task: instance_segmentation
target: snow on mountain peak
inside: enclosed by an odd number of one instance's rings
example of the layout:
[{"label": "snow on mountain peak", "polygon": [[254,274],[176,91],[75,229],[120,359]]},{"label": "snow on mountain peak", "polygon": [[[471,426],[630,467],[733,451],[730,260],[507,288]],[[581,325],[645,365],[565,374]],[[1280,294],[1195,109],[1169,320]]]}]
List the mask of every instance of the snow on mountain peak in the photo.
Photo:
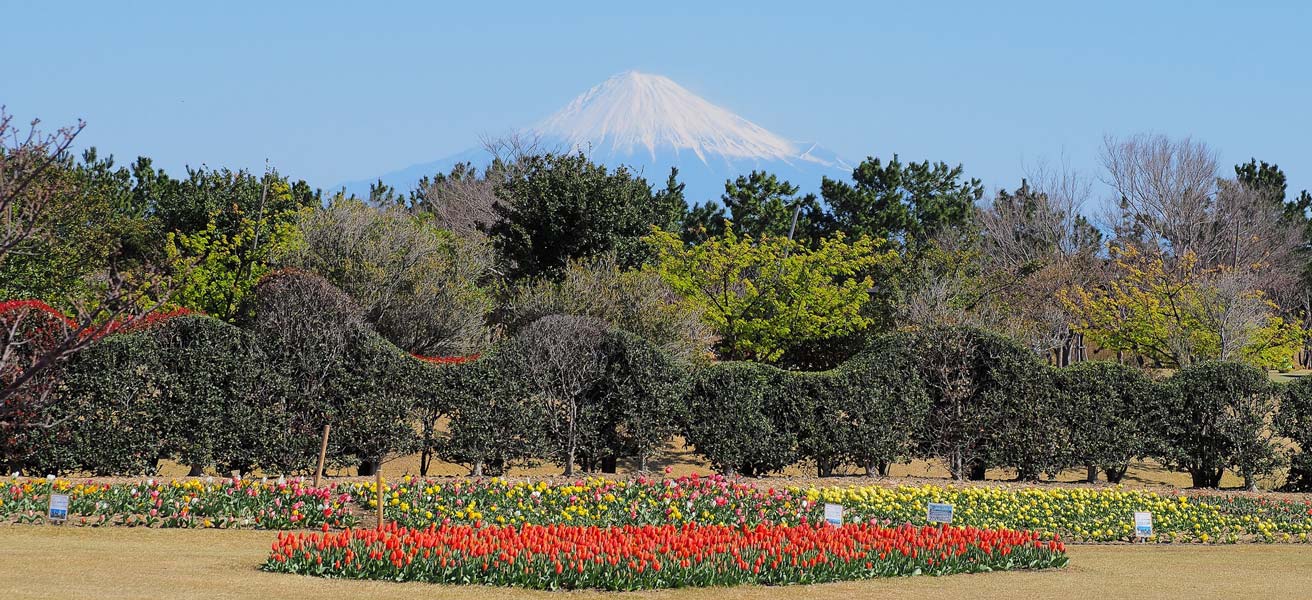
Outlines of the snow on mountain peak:
[{"label": "snow on mountain peak", "polygon": [[633,155],[643,150],[654,159],[660,150],[671,150],[675,153],[692,152],[704,163],[717,158],[732,160],[741,159],[822,161],[803,154],[795,144],[696,95],[664,76],[630,71],[613,76],[574,99],[571,103],[532,128],[540,136],[562,140],[572,148],[613,156]]},{"label": "snow on mountain peak", "polygon": [[[690,92],[667,77],[631,71],[615,75],[576,98],[569,105],[534,126],[517,132],[528,134],[545,148],[584,152],[591,159],[612,168],[623,165],[640,176],[661,180],[675,166],[689,198],[699,201],[719,198],[727,181],[759,169],[800,186],[803,192],[816,192],[823,177],[843,178],[851,174],[851,166],[836,154],[813,143],[793,143]],[[343,183],[339,187],[362,197],[368,195],[371,184],[380,181],[399,190],[410,190],[421,178],[448,171],[456,164],[467,162],[484,167],[491,159],[485,150],[473,148],[439,160],[415,165],[368,179]]]}]

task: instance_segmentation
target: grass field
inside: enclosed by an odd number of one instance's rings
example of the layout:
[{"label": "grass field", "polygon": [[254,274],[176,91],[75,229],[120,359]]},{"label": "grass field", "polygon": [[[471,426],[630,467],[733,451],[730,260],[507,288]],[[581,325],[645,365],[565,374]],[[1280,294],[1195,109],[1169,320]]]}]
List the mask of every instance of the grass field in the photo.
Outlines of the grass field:
[{"label": "grass field", "polygon": [[949,600],[973,598],[1135,598],[1190,599],[1260,597],[1269,598],[1312,598],[1312,548],[1287,545],[1194,546],[1077,546],[1070,548],[1071,566],[1060,571],[996,573],[935,578],[923,577],[779,588],[753,587],[694,589],[616,595],[597,592],[541,592],[484,587],[463,587],[332,580],[259,572],[275,532],[191,530],[106,529],[0,526],[0,599],[259,598],[302,598],[320,600],[419,597],[432,599],[549,598],[652,598],[711,600],[888,598],[892,599],[932,598]]}]

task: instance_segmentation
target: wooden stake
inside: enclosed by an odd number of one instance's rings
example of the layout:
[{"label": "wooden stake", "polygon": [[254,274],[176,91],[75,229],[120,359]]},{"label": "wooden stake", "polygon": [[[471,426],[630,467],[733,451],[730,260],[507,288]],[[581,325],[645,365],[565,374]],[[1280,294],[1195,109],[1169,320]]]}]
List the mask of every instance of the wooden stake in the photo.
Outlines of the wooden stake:
[{"label": "wooden stake", "polygon": [[384,505],[383,482],[380,465],[375,465],[376,487],[378,510],[378,529],[383,529],[384,523]]},{"label": "wooden stake", "polygon": [[315,488],[319,487],[324,468],[326,457],[326,453],[331,425],[325,424],[323,431],[319,456],[313,484]]}]

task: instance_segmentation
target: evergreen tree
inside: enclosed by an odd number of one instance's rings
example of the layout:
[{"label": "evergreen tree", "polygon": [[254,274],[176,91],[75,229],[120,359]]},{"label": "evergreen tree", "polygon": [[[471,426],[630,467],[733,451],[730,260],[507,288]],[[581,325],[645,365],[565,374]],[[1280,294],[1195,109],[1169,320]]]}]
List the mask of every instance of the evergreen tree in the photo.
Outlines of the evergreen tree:
[{"label": "evergreen tree", "polygon": [[865,235],[878,238],[893,238],[908,247],[929,239],[945,229],[969,226],[972,221],[974,203],[983,196],[983,187],[978,179],[964,180],[962,166],[951,167],[942,162],[932,165],[927,161],[903,164],[896,154],[886,166],[877,158],[869,157],[853,170],[852,183],[826,178],[822,181],[822,195],[829,208],[833,222],[830,229],[843,232],[853,238]]}]

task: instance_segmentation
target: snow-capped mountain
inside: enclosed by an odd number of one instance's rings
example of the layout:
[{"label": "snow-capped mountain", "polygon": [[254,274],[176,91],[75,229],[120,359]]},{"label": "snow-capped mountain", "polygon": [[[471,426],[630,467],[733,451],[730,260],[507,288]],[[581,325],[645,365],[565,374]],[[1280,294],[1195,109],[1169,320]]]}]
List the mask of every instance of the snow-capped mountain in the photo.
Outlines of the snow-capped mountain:
[{"label": "snow-capped mountain", "polygon": [[[642,174],[656,188],[662,187],[671,167],[678,167],[680,180],[686,184],[685,194],[691,202],[718,199],[724,189],[725,181],[754,170],[766,170],[798,186],[804,191],[817,191],[823,176],[847,178],[852,167],[836,155],[815,144],[790,141],[700,97],[663,76],[630,71],[613,76],[574,99],[566,107],[520,132],[523,138],[536,140],[540,148],[583,152],[596,161],[612,167],[625,165]],[[381,176],[383,182],[405,192],[423,176],[447,170],[460,161],[483,165],[490,159],[483,150],[469,150],[438,161],[413,166]],[[349,193],[367,194],[369,184],[377,180],[343,184]]]}]

